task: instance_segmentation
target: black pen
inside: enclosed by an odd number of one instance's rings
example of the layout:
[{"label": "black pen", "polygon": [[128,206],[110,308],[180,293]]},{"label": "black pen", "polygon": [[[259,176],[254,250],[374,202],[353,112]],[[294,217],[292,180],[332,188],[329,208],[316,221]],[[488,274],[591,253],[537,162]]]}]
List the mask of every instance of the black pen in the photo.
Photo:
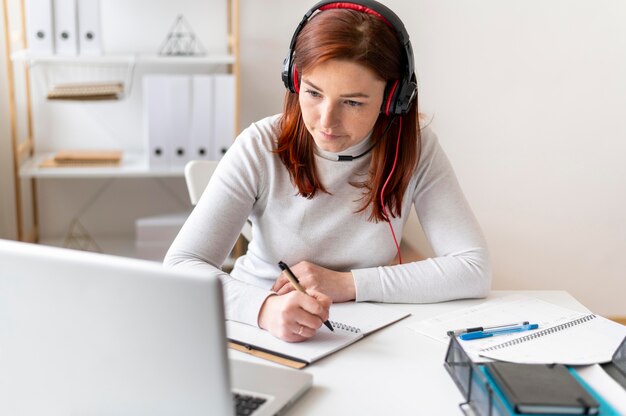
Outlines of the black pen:
[{"label": "black pen", "polygon": [[[287,264],[281,261],[280,260],[278,264],[282,271],[286,271],[286,276],[289,281],[294,287],[294,288],[300,292],[308,295],[304,288],[300,285],[299,281],[295,275],[291,270]],[[332,331],[334,331],[334,329],[328,320],[323,323]]]}]

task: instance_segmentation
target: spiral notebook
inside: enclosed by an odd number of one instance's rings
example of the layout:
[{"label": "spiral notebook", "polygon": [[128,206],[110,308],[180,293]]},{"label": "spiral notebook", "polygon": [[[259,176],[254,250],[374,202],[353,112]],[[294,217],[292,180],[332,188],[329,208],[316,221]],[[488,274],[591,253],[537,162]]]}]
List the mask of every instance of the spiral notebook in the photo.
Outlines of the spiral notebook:
[{"label": "spiral notebook", "polygon": [[298,343],[289,343],[276,338],[268,332],[257,327],[233,321],[226,321],[227,337],[231,348],[295,368],[301,368],[350,345],[367,335],[404,318],[410,315],[410,313],[369,303],[360,303],[350,302],[331,305],[329,320],[335,330],[332,332],[323,325],[314,337],[306,341]]},{"label": "spiral notebook", "polygon": [[444,344],[449,344],[448,330],[481,326],[495,326],[509,323],[527,321],[538,324],[539,328],[531,332],[521,332],[467,341],[460,341],[463,348],[474,362],[484,362],[494,359],[513,362],[526,363],[594,364],[610,361],[613,353],[626,334],[626,327],[590,313],[569,309],[523,293],[490,298],[481,303],[454,310],[416,322],[411,322],[408,327],[422,334],[437,340]]},{"label": "spiral notebook", "polygon": [[533,331],[506,341],[481,349],[479,353],[482,357],[503,361],[520,363],[582,365],[610,362],[614,353],[626,335],[626,326],[593,314],[585,314],[577,318],[554,326]]}]

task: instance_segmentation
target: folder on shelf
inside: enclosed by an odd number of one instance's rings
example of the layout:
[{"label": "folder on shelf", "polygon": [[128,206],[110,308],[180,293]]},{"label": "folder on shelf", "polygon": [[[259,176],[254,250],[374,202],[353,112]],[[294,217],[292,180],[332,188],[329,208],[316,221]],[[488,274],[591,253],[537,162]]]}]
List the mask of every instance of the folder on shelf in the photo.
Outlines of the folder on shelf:
[{"label": "folder on shelf", "polygon": [[36,55],[52,55],[54,51],[53,13],[52,0],[27,0],[25,4],[26,24],[26,34],[29,51]]},{"label": "folder on shelf", "polygon": [[169,75],[151,74],[144,76],[143,84],[144,90],[144,133],[145,141],[149,154],[149,166],[154,167],[182,167],[191,159],[190,150],[190,122],[192,110],[191,75]]},{"label": "folder on shelf", "polygon": [[79,50],[81,55],[98,55],[102,54],[102,41],[100,15],[100,0],[78,0],[78,23],[79,45]]},{"label": "folder on shelf", "polygon": [[55,42],[55,47],[57,55],[73,56],[78,54],[77,19],[77,7],[76,0],[54,0],[54,20]]},{"label": "folder on shelf", "polygon": [[213,156],[212,150],[212,130],[214,117],[213,110],[214,106],[213,87],[213,77],[210,75],[194,75],[192,81],[192,110],[190,138],[190,159],[195,160],[211,160]]},{"label": "folder on shelf", "polygon": [[167,78],[167,84],[169,100],[166,104],[168,108],[167,112],[168,116],[169,141],[166,147],[170,153],[169,157],[170,165],[174,167],[183,167],[191,158],[190,137],[191,102],[192,98],[191,85],[192,79],[190,75],[172,75]]},{"label": "folder on shelf", "polygon": [[214,74],[214,124],[212,146],[212,160],[219,160],[234,141],[236,133],[235,130],[235,79],[233,74]]},{"label": "folder on shelf", "polygon": [[122,98],[124,94],[124,84],[119,81],[113,81],[111,82],[100,82],[78,83],[57,84],[52,85],[48,93],[47,98],[51,100],[116,100]]},{"label": "folder on shelf", "polygon": [[57,152],[50,158],[44,160],[39,166],[51,168],[58,167],[92,167],[115,166],[119,165],[122,159],[123,153],[119,150],[63,150]]},{"label": "folder on shelf", "polygon": [[148,164],[152,169],[156,167],[163,168],[169,166],[169,152],[166,148],[168,141],[168,129],[167,125],[168,115],[168,108],[167,104],[169,99],[167,87],[167,75],[144,75],[143,80],[143,118],[144,124],[143,131],[145,146],[147,150]]}]

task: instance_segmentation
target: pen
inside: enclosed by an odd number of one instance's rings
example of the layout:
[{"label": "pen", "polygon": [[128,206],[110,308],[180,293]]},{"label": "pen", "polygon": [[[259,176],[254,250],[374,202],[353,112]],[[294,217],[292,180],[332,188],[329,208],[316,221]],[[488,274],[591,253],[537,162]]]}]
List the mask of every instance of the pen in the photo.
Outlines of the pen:
[{"label": "pen", "polygon": [[[282,271],[286,271],[286,275],[289,281],[294,287],[297,290],[302,293],[307,294],[305,290],[300,284],[297,278],[293,273],[287,264],[281,261],[280,260],[278,264]],[[327,319],[323,324],[327,327],[332,331],[335,330]]]},{"label": "pen", "polygon": [[500,335],[524,331],[533,330],[538,328],[538,324],[526,324],[515,327],[511,327],[486,331],[478,331],[461,334],[460,337],[461,340],[470,340],[479,339]]},{"label": "pen", "polygon": [[518,323],[504,324],[492,326],[484,326],[461,329],[451,330],[447,331],[447,335],[452,336],[458,336],[465,333],[484,331],[488,331],[498,329],[512,327],[517,327],[523,325],[528,325],[530,321],[526,321]]}]

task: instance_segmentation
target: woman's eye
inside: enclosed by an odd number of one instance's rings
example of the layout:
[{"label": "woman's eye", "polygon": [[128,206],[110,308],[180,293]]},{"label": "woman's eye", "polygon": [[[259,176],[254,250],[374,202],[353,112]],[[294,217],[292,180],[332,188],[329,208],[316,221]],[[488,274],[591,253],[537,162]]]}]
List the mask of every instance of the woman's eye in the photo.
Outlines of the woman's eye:
[{"label": "woman's eye", "polygon": [[318,98],[316,97],[321,97],[321,93],[320,95],[317,91],[310,90],[306,90],[306,93],[313,97]]},{"label": "woman's eye", "polygon": [[355,101],[351,100],[348,100],[344,102],[351,107],[357,107],[362,105],[362,103],[360,102]]}]

